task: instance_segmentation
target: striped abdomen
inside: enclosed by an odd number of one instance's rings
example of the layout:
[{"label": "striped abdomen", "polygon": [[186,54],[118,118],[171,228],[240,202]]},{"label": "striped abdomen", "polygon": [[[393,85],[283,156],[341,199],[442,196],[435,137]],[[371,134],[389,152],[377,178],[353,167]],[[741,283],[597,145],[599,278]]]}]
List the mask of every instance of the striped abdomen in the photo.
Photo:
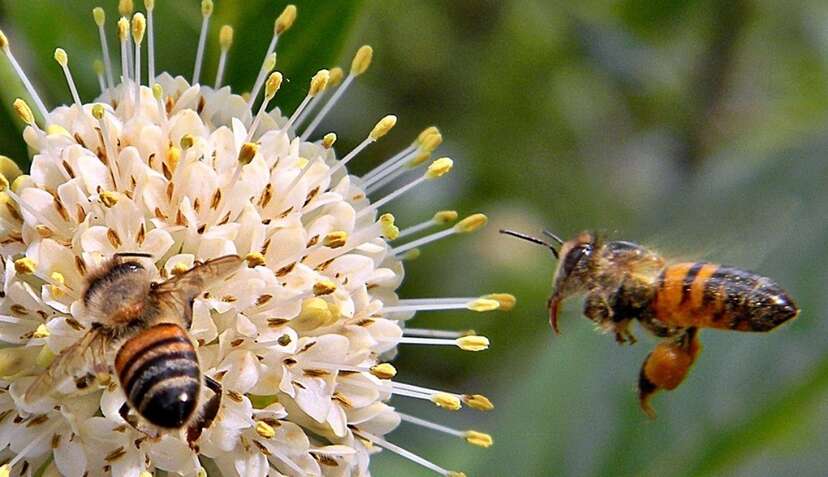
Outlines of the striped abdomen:
[{"label": "striped abdomen", "polygon": [[160,324],[149,328],[126,341],[118,351],[115,361],[115,369],[130,406],[151,423],[159,427],[175,429],[183,427],[189,420],[196,408],[201,386],[201,375],[195,350],[187,334],[180,326],[173,324]]},{"label": "striped abdomen", "polygon": [[784,290],[768,278],[736,268],[701,262],[688,262],[667,266],[656,281],[657,290],[650,306],[657,320],[669,325],[683,327],[702,327],[751,331],[768,331],[796,316],[798,308]]}]

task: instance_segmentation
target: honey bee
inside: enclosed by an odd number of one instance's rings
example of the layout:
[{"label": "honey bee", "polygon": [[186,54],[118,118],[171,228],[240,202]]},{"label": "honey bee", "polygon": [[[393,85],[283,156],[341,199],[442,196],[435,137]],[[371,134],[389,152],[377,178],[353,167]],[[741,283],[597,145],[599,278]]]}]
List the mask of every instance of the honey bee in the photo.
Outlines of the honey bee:
[{"label": "honey bee", "polygon": [[505,234],[545,246],[550,249],[558,261],[552,294],[548,301],[550,325],[558,333],[558,313],[561,302],[572,295],[586,295],[582,313],[601,329],[615,334],[616,342],[633,344],[636,340],[628,327],[636,319],[643,328],[662,340],[644,360],[639,374],[638,391],[641,409],[652,418],[656,414],[648,401],[660,389],[673,390],[682,383],[701,350],[698,332],[702,328],[756,332],[767,332],[796,317],[799,310],[789,295],[771,279],[737,268],[704,262],[669,263],[658,254],[640,245],[625,241],[605,241],[592,232],[582,232],[573,239],[565,241],[548,231],[543,231],[555,244],[511,230],[500,230]]},{"label": "honey bee", "polygon": [[[88,277],[81,297],[83,306],[92,323],[88,332],[78,341],[60,353],[44,372],[38,376],[25,393],[24,398],[30,404],[73,383],[79,390],[90,389],[93,382],[106,383],[113,370],[127,398],[120,410],[121,417],[138,430],[138,420],[129,414],[130,408],[147,422],[163,431],[179,430],[185,427],[191,447],[204,429],[209,427],[220,408],[222,392],[220,384],[201,372],[195,348],[186,330],[191,326],[194,299],[211,285],[228,276],[238,268],[242,260],[236,255],[225,256],[197,264],[190,270],[161,282],[153,282],[151,272],[139,259],[150,255],[135,253],[122,253],[116,255]],[[213,392],[212,396],[204,402],[201,398],[203,384]]]}]

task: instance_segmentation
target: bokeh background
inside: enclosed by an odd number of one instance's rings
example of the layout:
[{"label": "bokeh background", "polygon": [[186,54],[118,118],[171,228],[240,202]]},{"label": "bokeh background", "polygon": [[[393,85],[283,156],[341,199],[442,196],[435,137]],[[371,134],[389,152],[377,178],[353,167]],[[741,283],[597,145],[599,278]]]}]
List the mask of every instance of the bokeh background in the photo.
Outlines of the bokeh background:
[{"label": "bokeh background", "polygon": [[[308,77],[319,68],[348,63],[358,45],[371,42],[376,51],[374,64],[320,128],[338,131],[340,152],[356,145],[384,113],[395,113],[401,119],[392,134],[356,161],[352,169],[361,174],[404,146],[425,126],[438,124],[447,140],[441,151],[456,159],[456,171],[444,182],[393,204],[403,226],[428,218],[437,208],[489,214],[491,226],[473,236],[452,238],[424,249],[420,259],[408,263],[404,297],[463,296],[506,290],[518,296],[518,307],[510,313],[443,312],[419,315],[412,325],[474,330],[493,339],[490,351],[466,354],[456,349],[403,347],[396,363],[403,381],[452,390],[487,393],[496,404],[496,411],[447,413],[422,402],[394,401],[399,408],[460,428],[473,428],[493,433],[496,445],[486,450],[403,424],[391,440],[442,465],[475,476],[731,476],[828,476],[828,297],[828,247],[828,4],[818,0],[671,0],[561,1],[539,0],[298,0],[299,21],[280,41],[278,67],[290,80],[279,94],[279,104],[289,112],[304,95]],[[655,341],[639,332],[639,344],[619,348],[611,337],[595,333],[573,300],[564,311],[561,336],[552,335],[543,309],[555,263],[547,251],[497,234],[503,226],[535,233],[545,226],[567,237],[583,229],[599,229],[614,237],[647,243],[669,256],[703,259],[743,266],[775,278],[795,296],[804,312],[795,322],[767,335],[707,331],[702,334],[705,349],[690,376],[678,390],[655,397],[658,419],[651,421],[638,410],[635,389],[639,366]],[[52,52],[58,45],[66,49],[83,98],[90,100],[98,91],[91,65],[99,53],[90,0],[0,0],[0,24],[49,105],[71,101]],[[272,31],[272,21],[286,2],[270,0],[217,0],[205,74],[210,79],[216,65],[218,24],[229,23],[237,28],[226,79],[238,90],[249,90]],[[158,68],[191,76],[199,22],[198,1],[158,1]],[[0,59],[0,151],[25,163],[28,157],[10,103],[21,92],[4,59]],[[386,452],[374,464],[375,476],[417,476],[429,473]],[[104,0],[110,19],[116,15],[116,0]]]}]

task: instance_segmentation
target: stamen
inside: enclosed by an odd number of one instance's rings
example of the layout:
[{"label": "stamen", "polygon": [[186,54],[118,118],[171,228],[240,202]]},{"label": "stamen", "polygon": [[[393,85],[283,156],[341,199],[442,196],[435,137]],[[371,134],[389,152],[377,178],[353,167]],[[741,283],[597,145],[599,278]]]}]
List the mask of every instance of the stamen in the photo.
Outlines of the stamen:
[{"label": "stamen", "polygon": [[431,154],[426,152],[419,151],[406,157],[395,166],[384,174],[373,183],[366,188],[366,193],[370,195],[389,184],[408,171],[415,169],[424,164],[431,158]]},{"label": "stamen", "polygon": [[453,161],[448,158],[440,158],[431,164],[424,175],[406,185],[401,187],[388,195],[364,208],[357,213],[356,217],[360,218],[376,210],[414,188],[427,180],[433,180],[443,176],[449,172],[453,165]]},{"label": "stamen", "polygon": [[325,90],[329,79],[329,70],[325,69],[322,69],[315,74],[311,80],[310,85],[309,92],[291,116],[285,125],[281,129],[281,131],[288,131],[292,126],[302,111],[308,104],[311,99]]},{"label": "stamen", "polygon": [[396,116],[392,115],[387,115],[378,122],[369,134],[367,138],[351,151],[341,160],[328,170],[326,174],[316,181],[316,185],[329,177],[333,177],[339,170],[343,168],[363,150],[367,147],[386,135],[395,125],[397,120]]},{"label": "stamen", "polygon": [[400,412],[397,413],[403,421],[429,429],[453,436],[462,438],[471,444],[486,448],[490,447],[493,443],[492,437],[488,434],[472,430],[466,431],[461,431],[439,424]]},{"label": "stamen", "polygon": [[125,83],[129,80],[130,49],[128,47],[129,33],[130,27],[129,20],[125,17],[121,17],[118,23],[118,37],[120,42],[121,48],[122,82]]},{"label": "stamen", "polygon": [[45,122],[49,123],[49,115],[47,109],[23,70],[15,58],[10,49],[8,39],[1,29],[0,32],[0,48],[7,57],[13,69],[29,94],[34,101],[37,108],[41,114]]},{"label": "stamen", "polygon": [[97,77],[99,85],[101,91],[101,95],[103,95],[107,89],[105,76],[104,75],[104,63],[100,60],[94,60],[93,64],[93,68]]},{"label": "stamen", "polygon": [[209,22],[213,12],[213,0],[202,0],[201,7],[202,15],[203,17],[199,39],[193,77],[191,84],[199,84],[200,75],[203,61],[207,35],[209,28]]},{"label": "stamen", "polygon": [[72,96],[76,106],[82,111],[82,103],[79,97],[77,89],[70,71],[68,67],[68,54],[61,48],[57,48],[54,53],[54,58],[61,67],[63,71]]},{"label": "stamen", "polygon": [[268,79],[265,90],[265,97],[255,118],[254,121],[249,130],[246,142],[251,141],[262,119],[267,113],[267,107],[280,88],[283,80],[282,74],[278,72],[273,72]]},{"label": "stamen", "polygon": [[363,176],[363,183],[366,187],[376,182],[390,174],[415,156],[415,152],[419,151],[423,153],[432,153],[442,142],[442,136],[437,128],[432,126],[423,130],[415,141],[409,146],[388,160],[384,161],[381,165]]},{"label": "stamen", "polygon": [[132,23],[132,34],[135,46],[135,81],[136,85],[135,94],[135,111],[138,112],[140,108],[141,98],[141,47],[146,29],[146,20],[143,14],[139,12],[134,15]]},{"label": "stamen", "polygon": [[338,86],[342,81],[344,77],[344,71],[339,67],[330,68],[330,77],[328,83],[328,88],[322,93],[313,98],[309,104],[300,115],[297,119],[295,124],[297,128],[306,120],[308,115],[315,109],[325,96],[326,92]]},{"label": "stamen", "polygon": [[406,228],[401,231],[399,236],[400,238],[418,233],[422,231],[438,225],[444,225],[455,221],[458,217],[458,212],[451,210],[444,210],[442,211],[438,211],[431,219]]},{"label": "stamen", "polygon": [[357,52],[352,62],[350,73],[348,75],[312,121],[301,136],[301,141],[306,141],[319,125],[324,118],[340,98],[342,97],[356,77],[364,73],[368,68],[372,60],[373,50],[370,46],[364,44]]},{"label": "stamen", "polygon": [[486,225],[488,218],[483,214],[474,214],[462,220],[452,227],[426,236],[392,249],[391,252],[396,255],[402,254],[411,249],[419,247],[456,234],[462,234],[475,232]]},{"label": "stamen", "polygon": [[102,140],[106,151],[108,162],[111,168],[111,174],[116,190],[120,190],[120,174],[115,150],[109,140],[108,127],[105,120],[105,107],[101,104],[95,104],[92,108],[92,116],[100,122]]},{"label": "stamen", "polygon": [[[133,0],[120,0],[118,9],[120,16],[128,19],[132,17],[134,10],[134,5]],[[128,45],[127,50],[127,65],[128,77],[134,77],[134,63],[133,50]],[[126,42],[129,42],[129,38],[127,38]]]},{"label": "stamen", "polygon": [[489,341],[486,337],[474,335],[461,337],[453,340],[449,339],[428,338],[406,337],[402,337],[399,342],[401,344],[426,345],[449,346],[456,346],[465,351],[480,351],[488,349]]},{"label": "stamen", "polygon": [[466,302],[429,302],[415,303],[384,307],[383,312],[388,313],[419,311],[436,311],[466,309],[472,311],[481,312],[497,310],[500,308],[500,303],[496,300],[484,298],[475,298]]},{"label": "stamen", "polygon": [[148,59],[148,84],[152,86],[155,82],[155,60],[154,37],[154,30],[153,13],[155,5],[155,0],[144,0],[144,4],[147,11]]},{"label": "stamen", "polygon": [[17,463],[26,458],[29,452],[38,445],[46,438],[52,435],[63,423],[59,420],[47,428],[43,432],[33,439],[6,464],[0,468],[0,476],[5,471],[14,467]]},{"label": "stamen", "polygon": [[221,28],[219,37],[221,50],[214,89],[218,90],[221,87],[229,49],[232,45],[234,36],[234,31],[232,27],[228,25],[225,25]]},{"label": "stamen", "polygon": [[406,328],[403,331],[404,336],[417,337],[433,338],[456,339],[465,336],[475,335],[476,334],[474,330],[453,331],[428,329]]},{"label": "stamen", "polygon": [[113,88],[114,84],[111,61],[106,34],[104,28],[106,16],[104,10],[100,7],[93,8],[93,18],[98,28],[102,51],[102,55],[105,66],[107,82],[108,88]]},{"label": "stamen", "polygon": [[415,454],[370,433],[360,430],[356,430],[355,433],[378,446],[386,449],[402,457],[445,477],[466,477],[462,472],[456,472],[447,470]]},{"label": "stamen", "polygon": [[[270,43],[265,54],[261,70],[254,83],[249,102],[247,107],[252,108],[260,90],[264,83],[266,75],[275,67],[275,57],[274,53],[276,49],[279,37],[283,33],[290,29],[295,21],[297,14],[297,10],[296,6],[291,4],[286,6],[274,23],[274,33]],[[268,63],[271,62],[272,57],[272,66],[268,67]]]}]

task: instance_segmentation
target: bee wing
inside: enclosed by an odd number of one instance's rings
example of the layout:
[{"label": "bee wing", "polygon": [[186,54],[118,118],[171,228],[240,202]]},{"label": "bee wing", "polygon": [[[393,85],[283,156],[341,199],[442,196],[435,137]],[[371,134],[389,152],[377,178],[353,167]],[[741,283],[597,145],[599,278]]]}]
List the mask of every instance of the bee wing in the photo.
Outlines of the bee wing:
[{"label": "bee wing", "polygon": [[172,294],[188,298],[193,298],[209,287],[228,276],[242,264],[242,258],[236,255],[229,255],[210,260],[196,265],[185,273],[175,276],[156,286],[153,292],[159,295]]},{"label": "bee wing", "polygon": [[26,402],[33,403],[51,393],[68,379],[83,379],[89,376],[95,377],[100,373],[108,373],[108,367],[106,357],[110,342],[110,337],[98,329],[91,329],[79,341],[62,351],[54,360],[45,371],[38,376],[25,392],[24,398]]}]

